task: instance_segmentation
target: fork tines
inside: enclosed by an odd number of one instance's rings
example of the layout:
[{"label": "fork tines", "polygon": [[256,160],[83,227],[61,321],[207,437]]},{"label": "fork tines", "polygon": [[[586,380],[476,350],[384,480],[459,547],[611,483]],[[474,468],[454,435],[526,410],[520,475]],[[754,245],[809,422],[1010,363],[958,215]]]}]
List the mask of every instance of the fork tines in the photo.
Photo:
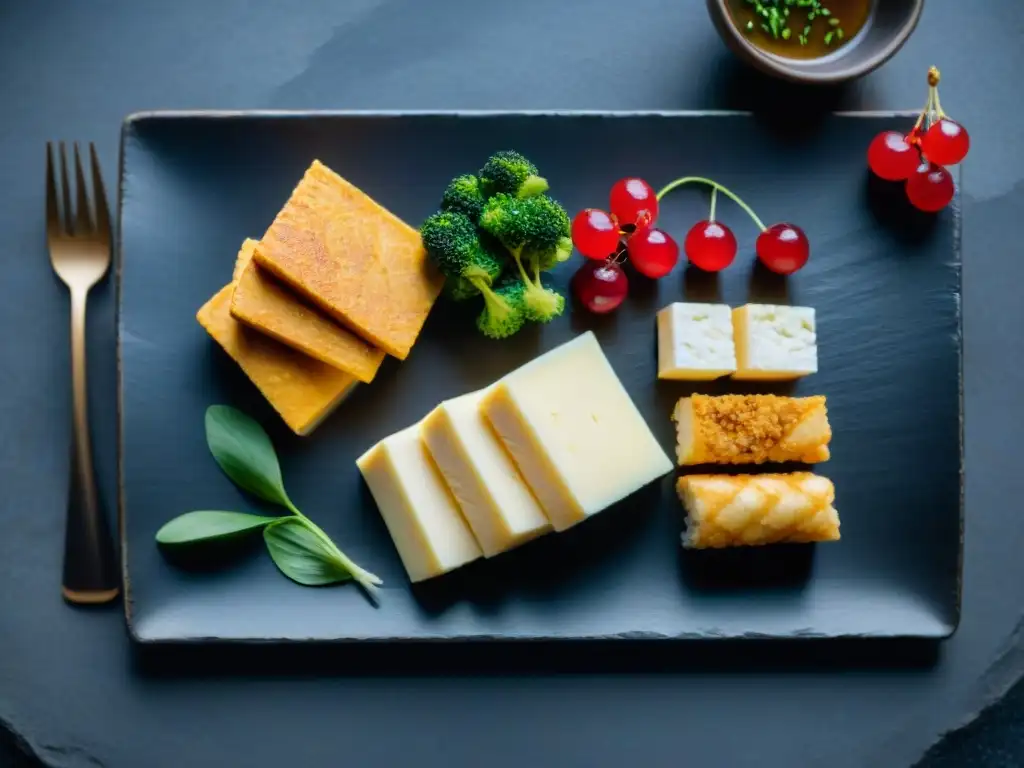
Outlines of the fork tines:
[{"label": "fork tines", "polygon": [[[49,237],[94,236],[109,239],[110,229],[109,211],[98,158],[94,143],[89,144],[92,190],[91,196],[83,166],[78,141],[73,144],[76,183],[75,204],[73,209],[71,199],[72,195],[65,142],[47,142],[47,184],[46,197],[47,231]],[[59,179],[56,173],[59,165]]]}]

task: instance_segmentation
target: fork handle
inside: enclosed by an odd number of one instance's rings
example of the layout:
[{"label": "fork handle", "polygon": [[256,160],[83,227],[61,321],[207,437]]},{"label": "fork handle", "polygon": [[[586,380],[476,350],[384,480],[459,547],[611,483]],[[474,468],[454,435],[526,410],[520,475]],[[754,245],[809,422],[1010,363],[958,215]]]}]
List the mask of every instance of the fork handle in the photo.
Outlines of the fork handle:
[{"label": "fork handle", "polygon": [[119,590],[113,547],[108,526],[99,505],[93,465],[87,408],[86,321],[87,291],[71,289],[71,350],[73,397],[73,432],[70,482],[66,525],[62,593],[67,602],[81,604],[107,603],[117,597]]}]

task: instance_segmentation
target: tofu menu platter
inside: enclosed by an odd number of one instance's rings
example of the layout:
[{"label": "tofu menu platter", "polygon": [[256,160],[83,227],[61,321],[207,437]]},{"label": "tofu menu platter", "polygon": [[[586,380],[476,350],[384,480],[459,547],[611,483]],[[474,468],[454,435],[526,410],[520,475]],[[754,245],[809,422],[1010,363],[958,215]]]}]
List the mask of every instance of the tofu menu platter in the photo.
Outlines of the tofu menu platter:
[{"label": "tofu menu platter", "polygon": [[[140,642],[213,638],[274,640],[693,638],[764,636],[946,636],[959,606],[946,600],[959,516],[959,273],[955,217],[932,212],[931,235],[915,241],[894,239],[863,198],[856,162],[835,159],[826,190],[809,170],[787,174],[770,151],[785,152],[744,116],[508,116],[423,115],[398,118],[338,115],[212,120],[199,114],[136,117],[125,125],[121,297],[122,465],[126,568],[134,583],[128,625]],[[227,168],[214,180],[196,160],[172,189],[141,161],[162,145],[185,154],[187,146]],[[168,215],[200,221],[174,245],[154,232],[138,201],[158,187]],[[854,148],[899,119],[833,117],[822,127],[834,142]],[[624,157],[605,172],[584,161],[585,150],[628,136],[646,137],[631,163]],[[205,255],[178,280],[164,255],[174,247]],[[205,200],[224,199],[231,232],[208,210],[199,218],[191,189]],[[734,170],[762,155],[769,168],[762,182]],[[170,485],[154,466],[186,470],[193,481]],[[554,124],[577,145],[558,150],[547,136]],[[157,339],[174,353],[173,371],[154,354]],[[694,154],[674,142],[673,126],[703,150]],[[146,242],[152,254],[145,271],[134,261]],[[171,430],[181,438],[156,445],[151,436]]]}]

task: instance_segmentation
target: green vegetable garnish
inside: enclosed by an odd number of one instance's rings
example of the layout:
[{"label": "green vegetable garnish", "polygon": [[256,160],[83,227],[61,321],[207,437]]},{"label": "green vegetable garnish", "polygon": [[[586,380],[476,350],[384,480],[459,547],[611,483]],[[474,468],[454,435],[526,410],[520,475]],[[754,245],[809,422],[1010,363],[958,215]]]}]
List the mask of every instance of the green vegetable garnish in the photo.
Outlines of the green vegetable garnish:
[{"label": "green vegetable garnish", "polygon": [[[563,313],[566,299],[543,282],[540,275],[570,258],[572,251],[569,216],[562,206],[544,193],[548,185],[531,162],[513,150],[494,153],[477,176],[465,175],[454,178],[443,194],[442,211],[427,218],[420,229],[425,249],[446,279],[445,290],[448,296],[460,302],[481,295],[484,305],[476,326],[486,336],[497,339],[512,336],[528,321],[547,323]],[[510,274],[498,288],[498,279],[507,267]]]},{"label": "green vegetable garnish", "polygon": [[490,287],[500,275],[504,266],[500,255],[493,253],[488,243],[481,240],[476,224],[463,213],[444,211],[428,217],[421,227],[421,235],[425,249],[444,276],[454,282],[449,291],[453,298],[462,299],[490,291]]},{"label": "green vegetable garnish", "polygon": [[349,559],[324,532],[295,506],[285,490],[278,458],[268,435],[258,423],[243,413],[229,406],[213,405],[206,410],[205,424],[208,447],[221,469],[237,486],[263,501],[283,507],[291,513],[287,516],[273,517],[221,511],[198,511],[186,513],[166,523],[156,534],[157,543],[167,546],[196,545],[260,530],[272,559],[285,576],[302,585],[323,585],[355,580],[374,599],[381,580]]},{"label": "green vegetable garnish", "polygon": [[478,174],[484,194],[489,197],[499,192],[524,198],[542,194],[548,190],[548,183],[545,178],[539,176],[537,167],[518,152],[505,150],[496,153],[490,157]]},{"label": "green vegetable garnish", "polygon": [[486,337],[497,339],[506,338],[513,335],[521,329],[527,319],[522,294],[522,284],[517,280],[513,280],[510,285],[500,289],[489,295],[485,295],[485,307],[477,319],[477,327]]},{"label": "green vegetable garnish", "polygon": [[479,178],[469,173],[455,178],[450,182],[443,195],[440,210],[461,213],[465,215],[475,223],[482,212],[485,201]]},{"label": "green vegetable garnish", "polygon": [[541,284],[540,273],[551,269],[571,256],[570,220],[563,207],[551,198],[543,195],[526,199],[517,199],[505,194],[499,194],[489,199],[480,220],[481,227],[504,245],[512,258],[524,287],[523,298],[528,319],[546,323],[561,314],[564,307],[564,298]]},{"label": "green vegetable garnish", "polygon": [[227,540],[262,528],[280,518],[226,511],[201,510],[186,513],[170,521],[160,528],[156,535],[156,539],[159,544],[171,546]]}]

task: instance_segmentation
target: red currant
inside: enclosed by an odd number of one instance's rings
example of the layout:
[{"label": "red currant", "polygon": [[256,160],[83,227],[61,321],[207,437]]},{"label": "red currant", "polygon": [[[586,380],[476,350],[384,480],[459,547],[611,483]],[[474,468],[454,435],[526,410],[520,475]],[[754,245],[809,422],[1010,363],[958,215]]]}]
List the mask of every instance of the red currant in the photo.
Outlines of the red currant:
[{"label": "red currant", "polygon": [[922,139],[922,150],[929,161],[939,165],[952,165],[961,162],[969,152],[970,140],[968,132],[959,124],[952,120],[944,118],[932,124]]},{"label": "red currant", "polygon": [[914,207],[922,211],[933,213],[941,210],[947,206],[953,198],[955,193],[955,187],[952,177],[946,169],[933,163],[922,163],[907,181],[906,186],[906,192],[909,200]]},{"label": "red currant", "polygon": [[733,261],[737,252],[737,240],[729,228],[716,221],[705,220],[697,223],[688,232],[684,242],[684,249],[688,259],[694,266],[709,272],[717,272],[729,266]]},{"label": "red currant", "polygon": [[573,242],[576,247],[585,257],[602,261],[606,259],[617,250],[620,238],[619,229],[617,221],[605,211],[598,209],[584,209],[573,219],[571,233]]},{"label": "red currant", "polygon": [[622,225],[633,225],[637,227],[650,226],[656,221],[658,213],[658,203],[655,191],[647,182],[639,178],[624,178],[613,184],[610,195],[610,211]]},{"label": "red currant", "polygon": [[610,261],[602,263],[587,260],[573,277],[573,289],[579,301],[592,312],[601,314],[611,312],[621,305],[628,293],[628,281],[626,275],[618,264]]},{"label": "red currant", "polygon": [[868,164],[872,171],[880,178],[891,181],[907,180],[920,164],[920,157],[917,150],[902,133],[894,131],[885,131],[878,134],[869,146],[868,153]]},{"label": "red currant", "polygon": [[787,223],[777,223],[764,230],[758,237],[756,243],[756,252],[763,265],[770,270],[779,274],[788,275],[802,268],[808,260],[810,252],[809,242],[803,230],[797,226]]},{"label": "red currant", "polygon": [[679,247],[673,238],[663,231],[656,228],[645,228],[636,232],[628,241],[627,248],[630,260],[637,271],[647,277],[657,279],[665,276],[674,268],[678,261],[679,255]]}]

